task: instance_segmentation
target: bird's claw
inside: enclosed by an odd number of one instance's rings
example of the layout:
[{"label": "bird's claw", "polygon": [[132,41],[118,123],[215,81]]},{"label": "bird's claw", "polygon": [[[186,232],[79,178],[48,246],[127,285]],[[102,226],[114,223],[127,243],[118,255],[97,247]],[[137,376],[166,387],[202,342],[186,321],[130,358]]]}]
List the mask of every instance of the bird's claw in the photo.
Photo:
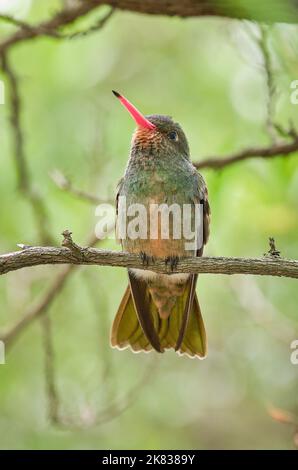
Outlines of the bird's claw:
[{"label": "bird's claw", "polygon": [[144,267],[145,266],[148,267],[150,263],[154,263],[154,258],[153,256],[149,256],[144,252],[140,252],[140,256]]},{"label": "bird's claw", "polygon": [[177,256],[170,256],[166,258],[165,259],[165,265],[167,266],[169,265],[172,272],[177,268],[179,261],[179,257]]}]

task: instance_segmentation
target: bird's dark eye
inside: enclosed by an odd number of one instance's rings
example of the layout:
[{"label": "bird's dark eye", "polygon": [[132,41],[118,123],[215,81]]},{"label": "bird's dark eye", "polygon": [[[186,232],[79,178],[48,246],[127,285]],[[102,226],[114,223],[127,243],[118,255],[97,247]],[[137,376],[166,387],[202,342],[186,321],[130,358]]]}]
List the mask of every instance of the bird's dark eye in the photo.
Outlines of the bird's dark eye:
[{"label": "bird's dark eye", "polygon": [[176,131],[172,131],[168,133],[168,137],[170,140],[177,141],[178,139],[178,135]]}]

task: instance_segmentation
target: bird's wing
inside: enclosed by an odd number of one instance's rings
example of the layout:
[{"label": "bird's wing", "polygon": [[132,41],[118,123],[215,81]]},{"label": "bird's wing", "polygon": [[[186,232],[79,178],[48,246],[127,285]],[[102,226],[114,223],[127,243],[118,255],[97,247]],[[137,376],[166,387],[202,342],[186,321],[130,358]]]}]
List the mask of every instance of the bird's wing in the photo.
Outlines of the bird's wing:
[{"label": "bird's wing", "polygon": [[197,256],[202,256],[204,247],[208,241],[209,237],[210,229],[210,222],[211,214],[209,202],[208,197],[208,190],[204,180],[202,176],[198,173],[198,179],[199,177],[198,184],[198,191],[197,196],[193,202],[198,203],[202,205],[202,213],[203,221],[202,219],[203,227],[200,227],[200,230],[202,230],[201,238],[199,233],[198,235],[198,239],[201,242],[197,252]]},{"label": "bird's wing", "polygon": [[[202,234],[198,234],[197,238],[200,243],[197,250],[197,256],[202,256],[203,252],[204,246],[207,242],[209,237],[210,225],[210,206],[208,200],[208,191],[204,180],[202,176],[198,173],[198,187],[196,192],[197,196],[195,197],[193,202],[197,204],[199,203],[203,205],[203,209],[202,213],[203,217],[202,224],[203,222],[203,227],[199,224],[199,230],[202,230]],[[193,311],[196,294],[195,294],[198,275],[195,274],[190,276],[190,286],[187,300],[185,306],[183,316],[181,323],[180,328],[178,339],[176,343],[175,349],[176,351],[181,349],[181,346],[184,340],[192,310]],[[201,318],[201,313],[199,307],[198,309],[200,318]]]},{"label": "bird's wing", "polygon": [[118,226],[118,218],[119,208],[118,206],[119,202],[119,198],[122,187],[123,182],[124,178],[122,177],[119,182],[117,186],[117,191],[115,200],[116,214],[115,229],[116,241],[121,244],[121,240],[119,238],[118,233],[119,235]]}]

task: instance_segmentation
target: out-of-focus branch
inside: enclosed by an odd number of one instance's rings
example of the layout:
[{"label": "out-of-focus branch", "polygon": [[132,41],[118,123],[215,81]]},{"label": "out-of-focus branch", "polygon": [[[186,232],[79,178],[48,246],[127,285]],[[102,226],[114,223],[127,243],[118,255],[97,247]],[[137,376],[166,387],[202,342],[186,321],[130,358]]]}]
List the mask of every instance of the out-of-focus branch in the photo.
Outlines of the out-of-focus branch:
[{"label": "out-of-focus branch", "polygon": [[[48,226],[48,217],[46,204],[42,198],[35,190],[33,186],[30,173],[28,169],[28,165],[24,147],[24,141],[21,123],[21,97],[19,92],[18,79],[9,63],[6,54],[2,52],[2,68],[8,79],[10,87],[11,124],[13,137],[18,185],[19,190],[27,200],[31,207],[34,215],[36,225],[41,243],[52,243],[52,238]],[[50,326],[50,320],[42,322],[45,356],[45,366],[46,386],[48,401],[49,419],[54,422],[58,421],[58,411],[59,401],[55,383],[55,375],[53,359],[53,355],[52,338]]]},{"label": "out-of-focus branch", "polygon": [[[20,29],[4,40],[0,44],[0,54],[6,52],[9,48],[18,43],[39,37],[48,36],[58,39],[62,39],[78,37],[82,35],[86,35],[101,29],[112,15],[114,10],[113,6],[113,2],[111,2],[111,9],[99,20],[95,24],[83,31],[70,34],[61,33],[60,29],[65,26],[70,25],[80,18],[83,17],[99,6],[104,4],[105,2],[101,0],[86,0],[88,1],[81,2],[70,8],[66,8],[61,10],[51,18],[37,25],[30,25],[23,22],[19,23]],[[17,24],[19,20],[10,19],[12,23]],[[9,16],[4,18],[8,21]]]},{"label": "out-of-focus branch", "polygon": [[266,101],[267,107],[266,125],[268,133],[272,140],[272,142],[276,143],[277,131],[274,121],[275,95],[275,86],[272,67],[272,64],[269,47],[269,42],[268,27],[264,25],[259,26],[260,35],[260,39],[258,40],[258,44],[263,57],[263,65],[266,83],[267,97]]},{"label": "out-of-focus branch", "polygon": [[87,420],[83,418],[78,422],[68,416],[60,418],[59,423],[61,426],[72,430],[84,428],[99,426],[113,420],[113,419],[117,418],[133,405],[137,400],[140,395],[140,391],[149,383],[156,371],[158,364],[155,356],[154,360],[150,361],[141,377],[122,397],[117,398],[111,403],[98,412],[92,413]]},{"label": "out-of-focus branch", "polygon": [[[25,152],[23,133],[21,123],[21,97],[19,91],[19,83],[17,77],[9,63],[6,54],[2,52],[2,68],[8,79],[10,88],[11,123],[14,147],[18,185],[18,189],[27,200],[31,207],[35,219],[35,223],[41,243],[52,243],[53,239],[50,233],[48,221],[49,219],[46,205],[41,195],[34,188],[28,167],[28,163]],[[55,383],[55,371],[53,359],[53,341],[49,319],[44,319],[41,324],[43,332],[43,342],[45,357],[45,371],[46,387],[48,402],[48,408],[49,418],[51,422],[58,422],[58,417],[59,399]]]},{"label": "out-of-focus branch", "polygon": [[55,379],[54,352],[53,342],[52,325],[51,319],[49,315],[44,315],[41,319],[41,324],[43,336],[44,355],[45,355],[44,362],[45,360],[45,378],[46,394],[48,398],[48,415],[51,423],[59,423],[59,414],[60,402]]},{"label": "out-of-focus branch", "polygon": [[[27,25],[21,29],[19,33],[12,37],[13,41],[17,42],[41,35],[48,34],[65,25],[72,23],[77,19],[89,13],[100,6],[107,5],[122,10],[126,10],[138,13],[157,15],[178,16],[183,17],[218,16],[266,22],[282,22],[297,23],[298,17],[298,8],[296,0],[286,0],[281,4],[273,0],[258,3],[254,2],[253,6],[243,4],[243,2],[227,0],[162,0],[158,1],[154,0],[85,0],[76,3],[74,6],[65,8],[60,11],[50,19],[35,26]],[[18,25],[18,20],[14,20],[14,24]],[[21,35],[22,29],[25,34]]]},{"label": "out-of-focus branch", "polygon": [[42,296],[40,300],[36,302],[31,306],[30,306],[21,318],[7,331],[1,334],[1,338],[5,343],[8,350],[12,345],[15,339],[17,339],[20,333],[24,331],[31,323],[31,322],[45,314],[56,297],[63,288],[70,275],[75,268],[75,265],[68,265],[63,268],[56,276],[52,282],[49,287]]},{"label": "out-of-focus branch", "polygon": [[[19,89],[19,81],[9,62],[7,55],[8,48],[19,40],[22,36],[26,38],[46,35],[61,39],[73,38],[85,36],[102,28],[112,15],[114,11],[112,7],[108,12],[89,28],[75,33],[67,34],[54,29],[59,23],[59,19],[66,24],[71,23],[71,13],[64,18],[63,12],[55,16],[57,23],[39,25],[38,30],[34,27],[6,15],[0,15],[0,19],[10,23],[20,28],[17,32],[0,44],[0,58],[2,69],[6,76],[9,84],[10,92],[11,119],[18,188],[31,206],[34,216],[39,235],[39,239],[42,244],[48,244],[53,242],[48,225],[48,216],[46,204],[41,196],[34,188],[28,167],[28,163],[25,152],[23,133],[21,123],[21,112],[22,104]],[[59,423],[59,398],[56,387],[55,380],[53,341],[51,330],[50,318],[43,316],[41,323],[43,331],[43,342],[45,357],[45,373],[49,418],[52,423]],[[69,274],[75,266],[67,266],[57,277],[40,301],[28,310],[24,317],[19,321],[5,335],[7,347],[30,322],[46,313],[48,308],[58,293],[62,289]],[[92,237],[91,245],[97,241],[96,237]],[[82,8],[85,12],[86,5]]]},{"label": "out-of-focus branch", "polygon": [[9,15],[1,14],[0,15],[0,21],[10,24],[24,30],[30,30],[33,28],[29,24],[23,21],[13,17]]},{"label": "out-of-focus branch", "polygon": [[[0,21],[3,21],[13,25],[19,27],[18,36],[20,31],[24,31],[24,40],[27,39],[26,35],[41,36],[47,36],[52,37],[58,39],[72,39],[81,37],[86,36],[92,33],[96,32],[101,29],[114,13],[116,9],[110,8],[106,14],[89,27],[83,30],[70,33],[66,33],[60,32],[54,28],[59,28],[60,26],[48,26],[44,23],[38,26],[31,25],[23,21],[8,15],[0,15]],[[4,52],[9,46],[10,48],[11,43],[7,45],[8,39],[4,43],[0,44],[0,51]],[[63,24],[61,26],[64,26],[64,22]],[[13,37],[17,36],[15,34]]]},{"label": "out-of-focus branch", "polygon": [[274,144],[269,146],[259,147],[250,147],[248,148],[223,157],[211,157],[204,159],[200,161],[194,162],[194,166],[198,169],[221,169],[227,166],[244,161],[245,160],[255,158],[260,158],[268,159],[282,156],[285,157],[289,156],[298,152],[298,135],[290,142]]},{"label": "out-of-focus branch", "polygon": [[112,7],[107,13],[88,28],[87,28],[83,30],[68,34],[66,33],[60,33],[58,37],[60,39],[75,39],[85,37],[102,29],[115,12],[116,10]]},{"label": "out-of-focus branch", "polygon": [[98,414],[95,421],[95,425],[101,425],[114,419],[118,417],[122,414],[128,409],[136,402],[140,395],[140,391],[151,381],[154,374],[155,374],[158,364],[155,357],[149,364],[146,368],[144,373],[134,386],[121,398],[116,402],[112,404]]},{"label": "out-of-focus branch", "polygon": [[[163,0],[159,1],[153,0],[85,0],[77,3],[71,7],[67,7],[61,10],[51,18],[36,25],[30,25],[10,17],[4,15],[2,19],[10,22],[19,27],[19,30],[4,40],[0,45],[0,53],[5,51],[12,46],[20,42],[24,42],[37,37],[48,36],[56,38],[64,37],[59,30],[63,27],[72,24],[78,19],[86,15],[102,5],[107,5],[120,10],[128,10],[133,12],[160,15],[187,17],[218,16],[266,22],[282,22],[297,23],[298,19],[298,6],[296,0],[285,0],[281,6],[274,0],[268,0],[265,2],[254,3],[253,7],[237,1],[223,0],[219,1],[211,0]],[[97,30],[101,26],[96,24],[88,30]]]},{"label": "out-of-focus branch", "polygon": [[73,184],[62,172],[58,170],[53,170],[50,175],[51,178],[58,188],[66,192],[68,192],[74,195],[83,201],[96,205],[102,203],[111,202],[115,202],[113,201],[104,200],[96,196],[90,193],[79,189],[73,186]]},{"label": "out-of-focus branch", "polygon": [[230,284],[233,290],[233,295],[238,301],[243,310],[250,315],[255,323],[263,328],[268,333],[279,341],[287,345],[290,343],[293,336],[294,326],[290,319],[287,319],[284,314],[277,309],[264,294],[257,281],[254,277],[243,276],[242,277],[232,278]]},{"label": "out-of-focus branch", "polygon": [[35,219],[41,243],[45,244],[54,242],[49,232],[48,223],[49,219],[46,206],[41,196],[34,188],[32,183],[24,148],[24,140],[21,123],[21,100],[19,90],[19,84],[18,79],[12,68],[6,55],[7,54],[0,54],[2,61],[2,68],[8,80],[10,88],[11,123],[14,149],[14,154],[16,166],[17,180],[18,188],[25,197],[31,206]]},{"label": "out-of-focus branch", "polygon": [[13,135],[14,152],[16,167],[18,186],[20,190],[26,192],[29,187],[29,175],[27,163],[24,152],[24,143],[23,134],[21,128],[20,118],[21,110],[21,102],[18,84],[18,80],[12,68],[6,55],[2,53],[1,58],[1,63],[2,69],[8,80],[10,89],[10,100],[11,108],[10,117]]},{"label": "out-of-focus branch", "polygon": [[[227,166],[250,159],[257,158],[261,158],[268,159],[282,156],[287,157],[298,152],[298,133],[291,122],[288,130],[284,129],[279,125],[274,122],[275,92],[275,88],[271,57],[269,47],[268,27],[264,25],[258,26],[259,35],[253,35],[253,39],[257,44],[263,57],[263,67],[266,85],[266,126],[268,133],[271,138],[272,142],[269,146],[259,147],[249,147],[233,154],[222,157],[210,157],[194,163],[197,169],[213,168],[211,169],[221,169]],[[283,136],[283,141],[277,141],[277,135]]]}]

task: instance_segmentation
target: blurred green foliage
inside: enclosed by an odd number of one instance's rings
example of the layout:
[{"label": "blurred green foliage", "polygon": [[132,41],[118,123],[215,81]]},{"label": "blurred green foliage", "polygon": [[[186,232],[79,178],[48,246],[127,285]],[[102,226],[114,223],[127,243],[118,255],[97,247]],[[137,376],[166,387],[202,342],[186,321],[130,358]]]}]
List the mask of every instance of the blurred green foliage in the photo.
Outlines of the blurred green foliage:
[{"label": "blurred green foliage", "polygon": [[[267,410],[270,404],[297,412],[298,367],[290,363],[290,342],[298,337],[297,300],[297,282],[288,279],[209,275],[199,276],[198,292],[209,338],[209,356],[203,362],[179,357],[173,351],[160,356],[114,351],[109,347],[109,329],[127,283],[126,272],[120,269],[88,267],[76,270],[49,310],[52,319],[57,385],[61,402],[61,413],[77,423],[76,429],[66,430],[48,424],[41,328],[39,322],[34,323],[19,337],[0,370],[0,448],[84,448],[212,449],[217,448],[292,448],[292,428],[272,421]],[[19,45],[11,51],[11,60],[20,82],[25,148],[34,185],[41,193],[48,207],[51,232],[59,245],[61,231],[67,227],[73,231],[75,240],[83,244],[96,225],[95,207],[55,187],[48,174],[56,167],[70,178],[75,186],[103,197],[111,198],[126,165],[133,122],[110,93],[112,88],[121,91],[146,114],[158,113],[171,115],[181,123],[189,139],[193,161],[211,155],[224,155],[246,147],[271,143],[265,128],[267,89],[261,54],[255,39],[259,34],[258,27],[244,22],[221,19],[172,19],[117,12],[103,30],[88,37],[65,41],[42,38]],[[217,256],[261,256],[267,249],[268,236],[274,236],[283,256],[297,259],[298,201],[298,157],[294,155],[270,160],[253,159],[220,171],[203,171],[208,184],[212,211],[211,237],[205,254]],[[1,156],[0,187],[1,212],[0,225],[0,248],[2,253],[15,250],[17,243],[38,243],[38,235],[30,207],[16,190],[16,176],[9,120],[9,96],[0,108],[0,134]],[[286,127],[290,119],[298,126],[298,106],[290,103],[290,83],[298,77],[298,38],[296,26],[276,25],[269,29],[269,44],[276,90],[275,120]],[[13,325],[43,293],[60,267],[26,269],[4,276],[0,281],[1,331]],[[60,2],[33,2],[25,20],[36,21],[49,17]],[[105,9],[93,13],[70,29],[80,29],[98,19]],[[117,408],[128,392],[133,401],[124,413],[118,413]],[[96,415],[108,408],[102,425],[91,426]],[[14,27],[0,24],[1,38],[14,31]],[[100,246],[119,249],[110,239]],[[152,369],[146,384],[136,385]]]}]

